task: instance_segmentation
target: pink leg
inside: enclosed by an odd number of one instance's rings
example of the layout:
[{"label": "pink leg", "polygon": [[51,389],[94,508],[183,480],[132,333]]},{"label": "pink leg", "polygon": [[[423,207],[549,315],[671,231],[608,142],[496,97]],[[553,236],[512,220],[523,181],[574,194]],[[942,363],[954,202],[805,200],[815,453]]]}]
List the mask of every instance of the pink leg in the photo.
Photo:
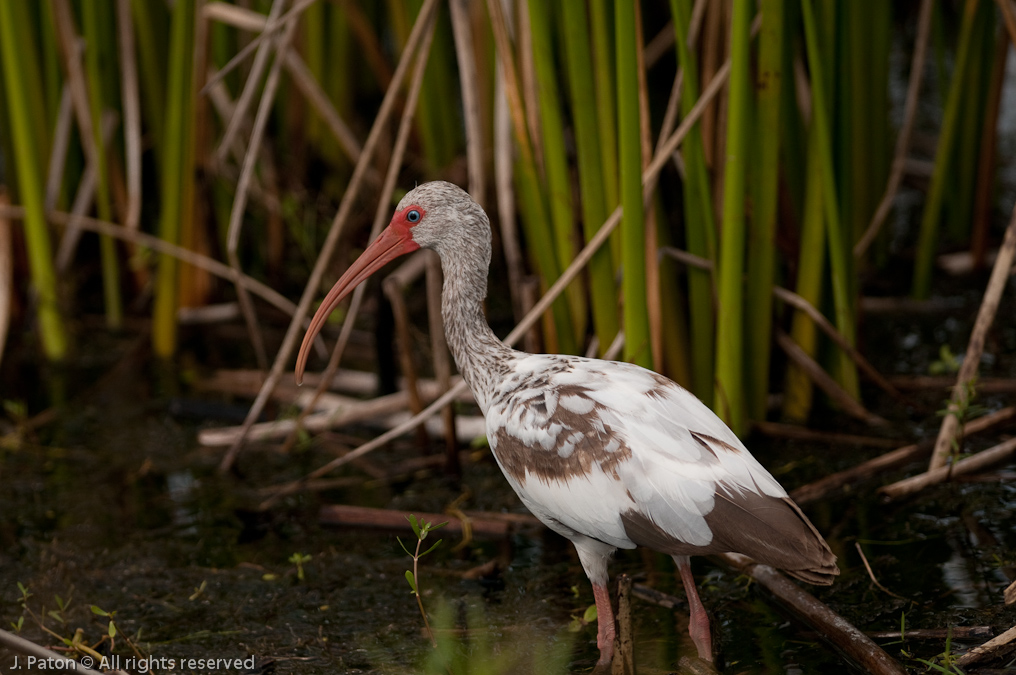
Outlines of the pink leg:
[{"label": "pink leg", "polygon": [[708,617],[697,592],[695,581],[691,572],[689,558],[685,556],[673,556],[678,566],[686,592],[690,609],[690,616],[689,633],[697,649],[699,658],[709,662],[713,662],[710,630]]},{"label": "pink leg", "polygon": [[598,628],[597,637],[597,644],[600,651],[599,665],[609,665],[612,660],[615,631],[615,622],[610,599],[606,585],[592,584],[597,611]]}]

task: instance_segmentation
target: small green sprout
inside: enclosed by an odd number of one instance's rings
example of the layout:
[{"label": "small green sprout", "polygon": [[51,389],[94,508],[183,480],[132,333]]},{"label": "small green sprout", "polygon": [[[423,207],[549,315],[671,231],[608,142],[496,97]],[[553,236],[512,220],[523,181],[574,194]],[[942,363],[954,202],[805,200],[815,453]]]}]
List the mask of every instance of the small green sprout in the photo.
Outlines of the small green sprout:
[{"label": "small green sprout", "polygon": [[300,582],[305,581],[305,575],[303,565],[311,561],[313,556],[297,552],[290,556],[289,562],[297,566],[297,577]]},{"label": "small green sprout", "polygon": [[413,558],[413,569],[406,571],[405,576],[412,592],[415,596],[424,622],[425,627],[433,645],[437,648],[437,643],[430,625],[422,603],[422,599],[419,589],[418,563],[421,558],[436,549],[444,541],[439,539],[424,552],[420,552],[424,541],[431,532],[447,525],[447,521],[443,523],[436,525],[426,521],[418,521],[414,514],[410,514],[407,518],[418,540],[415,549],[412,553],[398,537],[397,540],[407,555]]}]

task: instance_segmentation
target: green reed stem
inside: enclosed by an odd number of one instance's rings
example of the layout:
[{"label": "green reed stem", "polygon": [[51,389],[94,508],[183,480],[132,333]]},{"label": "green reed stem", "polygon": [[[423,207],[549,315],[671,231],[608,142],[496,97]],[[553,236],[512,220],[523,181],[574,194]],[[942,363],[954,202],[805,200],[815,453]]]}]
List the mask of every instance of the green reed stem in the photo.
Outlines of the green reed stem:
[{"label": "green reed stem", "polygon": [[[712,206],[712,191],[709,171],[705,159],[701,124],[695,123],[680,147],[685,165],[684,204],[685,245],[690,252],[716,263],[718,251],[715,218]],[[693,392],[704,401],[712,401],[714,396],[715,349],[714,280],[713,273],[707,270],[687,268],[690,329],[692,384]],[[671,0],[671,8],[675,26],[678,62],[683,71],[681,107],[684,115],[689,113],[699,97],[698,60],[688,47],[687,42],[691,11],[691,0]]]},{"label": "green reed stem", "polygon": [[936,243],[943,202],[948,185],[949,166],[958,129],[964,83],[963,75],[966,71],[972,48],[972,38],[979,0],[966,0],[961,23],[953,73],[947,95],[931,181],[923,212],[915,262],[912,290],[913,295],[918,298],[926,298],[930,293]]},{"label": "green reed stem", "polygon": [[724,165],[723,224],[719,263],[718,288],[720,315],[722,319],[717,324],[716,383],[713,408],[738,436],[744,433],[746,423],[744,389],[744,264],[746,236],[745,208],[751,116],[750,21],[754,13],[754,3],[749,0],[734,0],[731,33],[731,73],[729,83],[726,140],[726,160]]},{"label": "green reed stem", "polygon": [[637,50],[643,48],[638,44],[635,21],[636,11],[634,4],[622,1],[615,4],[615,31],[617,82],[618,135],[619,147],[621,199],[623,213],[620,227],[622,232],[622,270],[623,320],[625,335],[624,360],[646,367],[651,367],[652,357],[650,346],[647,307],[645,224],[641,180],[642,164],[641,153]]},{"label": "green reed stem", "polygon": [[[187,173],[191,99],[191,57],[193,50],[194,0],[177,0],[172,13],[170,45],[170,63],[161,187],[162,210],[159,233],[161,238],[171,243],[178,243],[181,231],[181,219],[187,215],[184,202],[190,177]],[[176,332],[178,263],[172,258],[163,254],[159,259],[153,314],[153,347],[157,356],[168,359],[175,352],[177,337]]]},{"label": "green reed stem", "polygon": [[[850,293],[852,286],[852,259],[843,231],[838,204],[832,146],[832,128],[826,95],[827,87],[818,37],[816,22],[811,0],[802,0],[802,13],[804,21],[808,60],[812,64],[811,73],[813,122],[816,126],[819,155],[823,166],[823,200],[828,237],[831,277],[837,329],[852,344],[855,338],[853,307]],[[845,390],[855,398],[859,398],[859,385],[856,366],[845,353],[839,352],[838,380]]]},{"label": "green reed stem", "polygon": [[[109,86],[103,81],[109,77],[116,77],[117,72],[108,47],[115,42],[110,42],[108,26],[112,21],[109,4],[96,2],[85,2],[82,6],[82,27],[86,44],[85,55],[85,64],[88,83],[88,94],[96,167],[96,204],[100,219],[109,222],[114,220],[112,213],[106,145],[102,136],[102,119],[104,108],[104,91]],[[100,252],[107,328],[118,330],[123,326],[123,316],[119,267],[115,242],[111,237],[100,235]]]},{"label": "green reed stem", "polygon": [[[545,182],[543,186],[549,209],[558,269],[565,269],[575,257],[574,228],[571,179],[564,139],[564,126],[552,38],[554,4],[542,2],[528,2],[534,66],[536,76]],[[585,333],[586,311],[583,289],[580,283],[574,283],[566,290],[575,337],[579,343]]]},{"label": "green reed stem", "polygon": [[756,420],[765,420],[770,364],[772,320],[772,288],[774,283],[776,252],[774,247],[777,211],[781,120],[780,119],[785,15],[784,0],[763,0],[762,7],[763,24],[759,38],[758,71],[756,89],[757,94],[756,143],[753,186],[754,207],[749,238],[747,305],[747,318],[753,336],[748,345],[748,381],[747,402],[749,415]]},{"label": "green reed stem", "polygon": [[44,211],[43,165],[40,160],[41,150],[33,120],[46,120],[40,77],[34,77],[36,52],[29,42],[32,31],[24,3],[19,0],[0,1],[0,54],[3,64],[5,92],[13,145],[13,163],[16,168],[21,202],[25,208],[24,229],[32,282],[37,295],[39,321],[43,350],[49,361],[58,362],[65,358],[68,348],[68,339],[58,304],[57,287],[48,228]]},{"label": "green reed stem", "polygon": [[[597,104],[597,91],[612,89],[611,83],[602,83],[598,90],[589,66],[592,57],[590,44],[589,23],[584,0],[566,0],[561,4],[560,25],[564,38],[578,168],[584,236],[587,242],[592,239],[608,215],[607,196],[604,190],[604,156],[609,155],[617,161],[613,152],[601,151],[599,118],[603,115]],[[609,346],[618,330],[617,295],[610,249],[602,246],[589,262],[589,276],[594,326],[602,354]]]}]

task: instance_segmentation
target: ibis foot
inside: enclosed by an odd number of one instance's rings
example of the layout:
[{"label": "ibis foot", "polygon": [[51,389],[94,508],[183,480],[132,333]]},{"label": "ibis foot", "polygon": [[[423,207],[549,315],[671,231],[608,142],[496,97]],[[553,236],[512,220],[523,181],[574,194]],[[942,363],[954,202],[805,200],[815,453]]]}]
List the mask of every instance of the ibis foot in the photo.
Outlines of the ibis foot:
[{"label": "ibis foot", "polygon": [[673,556],[679,569],[689,603],[690,618],[689,625],[689,633],[696,647],[699,659],[709,662],[713,662],[710,630],[708,616],[697,592],[696,585],[691,571],[689,556]]}]

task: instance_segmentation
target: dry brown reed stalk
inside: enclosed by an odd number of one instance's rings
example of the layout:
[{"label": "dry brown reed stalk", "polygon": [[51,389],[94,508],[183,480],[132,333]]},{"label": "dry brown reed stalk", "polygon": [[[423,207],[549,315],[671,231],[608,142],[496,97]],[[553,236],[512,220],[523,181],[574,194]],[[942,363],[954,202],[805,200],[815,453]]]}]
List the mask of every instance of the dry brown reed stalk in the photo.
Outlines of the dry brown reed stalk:
[{"label": "dry brown reed stalk", "polygon": [[[493,135],[494,157],[494,183],[503,253],[505,257],[514,317],[517,322],[526,314],[523,304],[521,291],[525,274],[516,218],[516,207],[513,170],[514,164],[514,150],[512,138],[512,123],[507,99],[505,67],[499,54],[495,53],[495,90]],[[512,27],[509,23],[508,28],[510,35]]]},{"label": "dry brown reed stalk", "polygon": [[[238,123],[243,118],[246,92],[255,90],[252,85],[262,61],[267,59],[271,46],[275,47],[276,57],[272,63],[257,110],[241,169],[231,210],[227,236],[227,260],[238,275],[242,273],[238,252],[240,238],[252,176],[280,80],[281,66],[284,60],[284,56],[297,25],[294,17],[278,39],[262,43],[256,56],[254,69],[235,110],[226,133],[239,128]],[[238,298],[259,368],[266,370],[268,366],[268,357],[254,307],[249,295],[241,285],[236,287]],[[271,12],[279,12],[285,0],[275,0]],[[219,149],[219,161],[225,158],[220,154],[228,151],[225,137]]]},{"label": "dry brown reed stalk", "polygon": [[775,334],[777,344],[793,362],[807,374],[810,380],[828,396],[847,414],[874,426],[883,426],[887,424],[886,420],[868,410],[844,389],[810,356],[786,333],[778,329]]},{"label": "dry brown reed stalk", "polygon": [[1001,297],[1013,268],[1014,259],[1016,255],[1016,208],[1014,208],[1002,245],[998,253],[971,335],[968,345],[937,439],[929,467],[929,472],[944,467],[957,439],[957,433],[974,392],[978,371],[987,333],[993,323]]},{"label": "dry brown reed stalk", "polygon": [[467,166],[469,179],[468,192],[481,207],[485,205],[485,184],[483,150],[483,128],[481,114],[480,94],[477,89],[478,76],[475,57],[472,27],[469,15],[470,7],[468,0],[449,0],[449,6],[458,66],[465,126]]},{"label": "dry brown reed stalk", "polygon": [[[290,46],[284,53],[284,64],[294,83],[314,107],[334,136],[345,153],[353,163],[357,162],[362,149],[358,140],[335,109],[327,95],[297,51]],[[205,5],[202,12],[207,19],[216,20],[231,26],[253,32],[264,31],[269,19],[266,16],[255,11],[236,6],[216,2]],[[208,87],[209,94],[215,87]],[[215,79],[214,74],[209,80]]]},{"label": "dry brown reed stalk", "polygon": [[[299,303],[297,312],[287,331],[263,388],[253,403],[244,425],[249,427],[260,415],[275,385],[281,377],[299,337],[299,333],[335,248],[347,222],[372,159],[385,129],[397,98],[399,89],[436,6],[436,0],[426,0],[419,13],[393,77],[392,86],[387,90],[363,149],[360,160],[355,166],[336,215],[320,250],[319,255]],[[228,471],[243,443],[242,435],[225,455],[220,465],[220,471]]]},{"label": "dry brown reed stalk", "polygon": [[[227,125],[215,154],[216,164],[224,164],[230,147],[246,120],[247,112],[259,87],[264,70],[267,66],[269,54],[271,50],[271,41],[253,40],[244,50],[256,47],[257,51],[242,91],[235,104],[234,112]],[[280,27],[290,25],[277,20],[287,0],[273,0],[269,13],[267,22],[260,37],[264,38],[271,29],[276,26]],[[217,74],[220,78],[233,62],[231,61]],[[202,90],[203,94],[214,82],[207,82]]]},{"label": "dry brown reed stalk", "polygon": [[[64,231],[59,244],[56,257],[56,268],[61,273],[65,273],[69,270],[83,230],[81,220],[91,208],[97,186],[96,165],[89,163],[82,174],[71,208],[71,219]],[[109,112],[103,118],[102,138],[104,143],[110,141],[116,124],[116,113]]]},{"label": "dry brown reed stalk", "polygon": [[124,122],[124,140],[127,182],[127,210],[124,224],[128,229],[137,230],[140,226],[142,182],[141,114],[134,32],[130,4],[130,0],[117,0],[117,13],[118,43],[120,50],[121,82],[121,93]]},{"label": "dry brown reed stalk", "polygon": [[906,158],[916,117],[917,107],[931,25],[931,17],[934,4],[933,0],[922,0],[919,16],[917,34],[911,63],[910,80],[904,105],[903,124],[898,135],[890,177],[884,194],[865,232],[855,245],[853,251],[855,257],[861,257],[876,237],[890,210],[906,169]]},{"label": "dry brown reed stalk", "polygon": [[[425,251],[424,255],[426,259],[426,282],[429,328],[434,371],[443,393],[450,389],[453,370],[451,356],[447,345],[441,309],[441,300],[443,277],[439,256],[432,251]],[[446,454],[446,473],[460,474],[456,433],[454,406],[448,405],[442,411],[442,422],[445,434]]]},{"label": "dry brown reed stalk", "polygon": [[[370,235],[371,241],[379,235],[389,214],[391,199],[402,164],[421,90],[435,27],[432,13],[423,25],[425,31],[419,47],[415,68],[410,83],[405,106],[393,149],[388,171],[381,189]],[[350,308],[345,317],[339,340],[331,355],[321,382],[316,389],[310,403],[298,416],[293,430],[288,436],[284,445],[287,450],[295,443],[306,412],[312,408],[337,370],[358,314],[366,288],[364,283],[355,290]],[[403,362],[407,376],[413,377],[412,362]],[[404,355],[409,358],[409,345],[405,344]],[[422,405],[418,400],[413,403],[420,409]],[[415,386],[411,390],[417,392]]]},{"label": "dry brown reed stalk", "polygon": [[62,184],[69,147],[73,120],[72,104],[69,85],[64,83],[57,115],[47,173],[47,179],[44,204],[47,211],[56,207]]}]

